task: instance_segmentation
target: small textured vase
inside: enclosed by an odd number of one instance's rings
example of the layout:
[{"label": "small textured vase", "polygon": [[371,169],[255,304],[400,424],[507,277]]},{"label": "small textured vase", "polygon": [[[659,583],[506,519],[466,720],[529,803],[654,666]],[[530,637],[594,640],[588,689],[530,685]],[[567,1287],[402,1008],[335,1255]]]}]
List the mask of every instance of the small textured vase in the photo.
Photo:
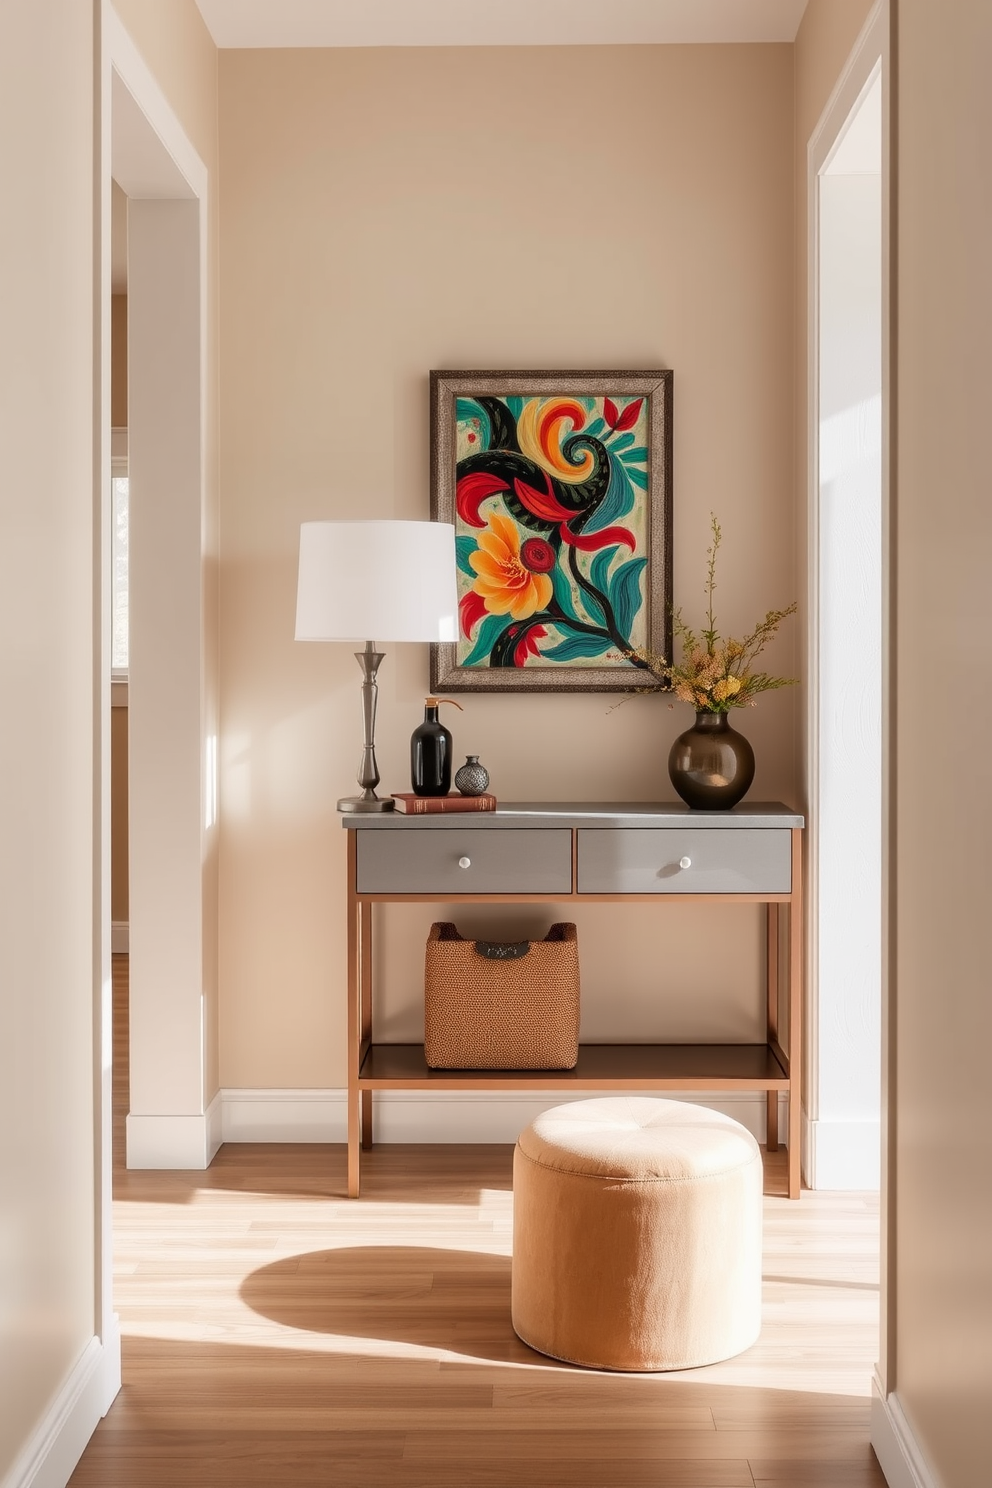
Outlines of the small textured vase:
[{"label": "small textured vase", "polygon": [[690,808],[701,810],[727,810],[743,798],[752,783],[754,772],[754,753],[747,739],[730,726],[728,714],[698,711],[694,725],[676,739],[669,754],[669,774],[675,790]]},{"label": "small textured vase", "polygon": [[454,776],[454,782],[459,792],[465,796],[477,796],[483,794],[488,788],[490,781],[489,771],[480,763],[478,755],[468,755],[465,764],[460,767]]}]

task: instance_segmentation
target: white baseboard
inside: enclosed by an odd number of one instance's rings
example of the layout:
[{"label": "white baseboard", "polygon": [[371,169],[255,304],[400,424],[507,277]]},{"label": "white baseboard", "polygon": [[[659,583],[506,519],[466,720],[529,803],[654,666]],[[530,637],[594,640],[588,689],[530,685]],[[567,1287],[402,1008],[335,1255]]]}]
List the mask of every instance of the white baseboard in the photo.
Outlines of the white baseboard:
[{"label": "white baseboard", "polygon": [[871,1444],[889,1488],[940,1488],[939,1482],[927,1465],[917,1443],[915,1435],[907,1420],[896,1392],[884,1397],[877,1376],[873,1380],[871,1416]]},{"label": "white baseboard", "polygon": [[111,945],[112,954],[129,954],[129,922],[123,922],[113,921],[111,928],[112,932]]},{"label": "white baseboard", "polygon": [[126,1140],[127,1168],[132,1169],[201,1170],[209,1166],[223,1139],[221,1131],[222,1100],[219,1091],[202,1115],[127,1115]]},{"label": "white baseboard", "polygon": [[[374,1103],[374,1140],[387,1143],[513,1143],[521,1129],[542,1111],[571,1097],[560,1088],[541,1093],[486,1091],[390,1091],[377,1094]],[[347,1093],[340,1089],[225,1089],[220,1092],[222,1141],[229,1142],[303,1142],[340,1143],[347,1140]],[[693,1095],[691,1102],[723,1111],[747,1127],[761,1141],[765,1140],[765,1097],[761,1092],[720,1093]],[[785,1097],[780,1102],[780,1131],[785,1131]]]},{"label": "white baseboard", "polygon": [[340,1143],[347,1139],[346,1091],[339,1089],[305,1088],[293,1089],[221,1089],[221,1140],[228,1142]]},{"label": "white baseboard", "polygon": [[114,1337],[104,1341],[95,1336],[91,1339],[44,1417],[3,1480],[2,1488],[64,1488],[96,1427],[108,1409],[120,1386],[120,1340],[116,1331]]},{"label": "white baseboard", "polygon": [[804,1109],[802,1116],[802,1165],[807,1185],[812,1189],[850,1191],[876,1191],[880,1188],[881,1165],[881,1131],[879,1121],[842,1122],[810,1119]]},{"label": "white baseboard", "polygon": [[223,1113],[221,1092],[218,1090],[208,1105],[204,1116],[205,1130],[205,1142],[206,1160],[204,1166],[209,1166],[223,1141],[222,1128]]},{"label": "white baseboard", "polygon": [[[344,1089],[223,1089],[214,1097],[204,1115],[127,1116],[127,1167],[133,1169],[170,1169],[201,1170],[208,1167],[222,1142],[344,1143],[347,1139],[347,1097]],[[374,1134],[377,1141],[389,1143],[512,1143],[521,1129],[543,1110],[571,1097],[560,1089],[534,1093],[487,1091],[436,1091],[380,1092],[374,1102]],[[725,1112],[749,1129],[759,1141],[765,1140],[765,1097],[759,1092],[739,1093],[718,1092],[679,1098]],[[786,1101],[780,1098],[780,1132],[786,1131]]]}]

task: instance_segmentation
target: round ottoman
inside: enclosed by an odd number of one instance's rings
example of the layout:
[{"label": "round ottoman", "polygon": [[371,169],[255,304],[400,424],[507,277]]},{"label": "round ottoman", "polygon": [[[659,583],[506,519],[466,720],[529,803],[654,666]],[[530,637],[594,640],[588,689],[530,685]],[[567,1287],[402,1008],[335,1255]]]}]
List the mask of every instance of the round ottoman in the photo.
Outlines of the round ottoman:
[{"label": "round ottoman", "polygon": [[713,1363],[743,1351],[757,1339],[760,1329],[763,1168],[758,1143],[743,1126],[718,1112],[676,1101],[635,1097],[617,1097],[574,1102],[545,1111],[520,1136],[514,1153],[513,1194],[512,1327],[531,1348],[561,1360],[596,1368],[636,1371],[681,1369]]}]

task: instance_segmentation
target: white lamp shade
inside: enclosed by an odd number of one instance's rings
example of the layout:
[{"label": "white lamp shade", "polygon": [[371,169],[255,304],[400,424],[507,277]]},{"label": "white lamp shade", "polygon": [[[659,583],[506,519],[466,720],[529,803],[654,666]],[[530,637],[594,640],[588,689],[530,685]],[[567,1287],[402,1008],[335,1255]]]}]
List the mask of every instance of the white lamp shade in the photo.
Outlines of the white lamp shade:
[{"label": "white lamp shade", "polygon": [[391,520],[306,522],[301,524],[296,626],[296,640],[345,641],[455,641],[457,637],[457,609],[454,527],[444,523]]}]

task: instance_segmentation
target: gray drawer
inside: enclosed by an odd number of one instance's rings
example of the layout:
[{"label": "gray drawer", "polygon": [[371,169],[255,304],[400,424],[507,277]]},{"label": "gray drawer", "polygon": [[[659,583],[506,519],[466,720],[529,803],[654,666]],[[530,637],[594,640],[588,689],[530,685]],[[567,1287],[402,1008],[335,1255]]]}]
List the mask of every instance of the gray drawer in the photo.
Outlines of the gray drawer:
[{"label": "gray drawer", "polygon": [[791,892],[791,832],[783,829],[670,829],[578,830],[578,889],[579,893],[682,894],[787,893]]},{"label": "gray drawer", "polygon": [[[359,893],[485,894],[490,893],[571,893],[571,832],[566,829],[446,829],[412,828],[399,831],[357,830],[357,888]],[[467,866],[459,866],[467,858]]]}]

